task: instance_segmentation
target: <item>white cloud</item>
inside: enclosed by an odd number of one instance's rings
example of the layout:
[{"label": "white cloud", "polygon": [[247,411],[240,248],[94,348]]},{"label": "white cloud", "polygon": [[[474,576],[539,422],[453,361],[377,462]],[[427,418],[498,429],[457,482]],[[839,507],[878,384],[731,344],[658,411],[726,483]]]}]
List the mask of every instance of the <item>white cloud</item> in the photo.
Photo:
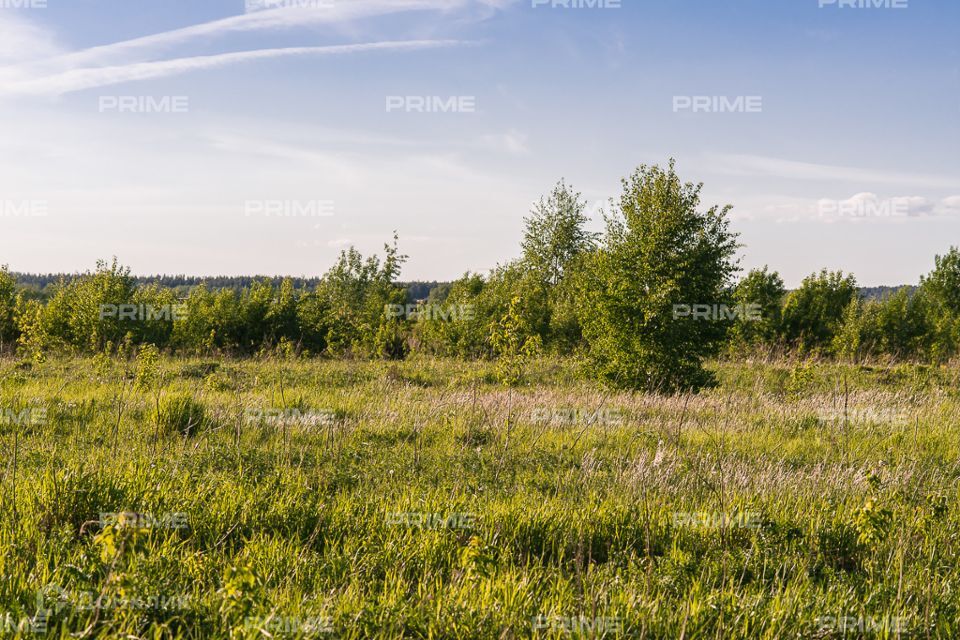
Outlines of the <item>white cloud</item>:
[{"label": "white cloud", "polygon": [[44,62],[72,68],[77,66],[129,62],[133,59],[147,60],[153,58],[157,53],[197,39],[205,41],[234,32],[266,31],[338,24],[371,17],[417,10],[449,10],[470,4],[471,0],[350,0],[350,2],[335,2],[332,7],[308,9],[292,7],[250,12],[155,34],[72,52]]},{"label": "white cloud", "polygon": [[741,210],[735,217],[742,219],[772,219],[778,222],[793,222],[815,220],[833,224],[842,221],[901,220],[912,218],[943,216],[960,216],[960,196],[953,196],[939,200],[924,196],[900,196],[882,197],[872,192],[859,192],[849,197],[836,199],[824,198],[816,200],[778,196],[769,196],[757,199],[753,206],[748,205],[745,210],[740,206],[734,211]]},{"label": "white cloud", "polygon": [[776,177],[799,180],[843,181],[857,183],[903,184],[920,187],[941,188],[960,188],[960,178],[953,176],[946,176],[908,173],[804,162],[752,155],[736,154],[707,154],[706,158],[715,172],[728,175]]},{"label": "white cloud", "polygon": [[960,216],[960,194],[942,199],[935,209],[940,215],[956,215]]},{"label": "white cloud", "polygon": [[191,71],[214,68],[252,60],[288,56],[311,55],[338,55],[368,51],[384,51],[415,50],[457,45],[459,41],[428,41],[415,41],[382,42],[314,47],[295,47],[247,51],[114,66],[77,69],[37,79],[8,82],[0,86],[0,91],[16,94],[55,95],[96,87],[174,75]]},{"label": "white cloud", "polygon": [[0,63],[13,63],[45,57],[58,55],[62,52],[58,46],[54,35],[46,30],[26,20],[11,11],[0,11]]},{"label": "white cloud", "polygon": [[161,60],[155,58],[193,40],[206,43],[229,33],[279,30],[295,28],[338,25],[366,18],[413,11],[453,11],[477,6],[489,13],[510,2],[502,0],[350,0],[350,2],[335,2],[329,7],[311,8],[287,7],[246,13],[159,33],[71,52],[63,52],[50,33],[33,24],[9,14],[0,14],[0,62],[14,63],[0,69],[0,92],[26,94],[56,94],[110,84],[152,78],[262,58],[294,55],[347,53],[373,49],[402,50],[454,44],[448,40],[418,40],[255,50]]}]

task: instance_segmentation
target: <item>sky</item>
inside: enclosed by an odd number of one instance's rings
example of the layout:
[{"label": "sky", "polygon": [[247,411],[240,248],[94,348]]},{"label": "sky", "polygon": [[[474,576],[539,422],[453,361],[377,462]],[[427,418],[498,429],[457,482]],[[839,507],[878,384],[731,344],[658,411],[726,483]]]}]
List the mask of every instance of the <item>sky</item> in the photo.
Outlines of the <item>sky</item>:
[{"label": "sky", "polygon": [[852,272],[863,286],[915,283],[960,236],[960,1],[942,0],[0,0],[0,263],[21,272],[77,272],[113,255],[138,274],[321,276],[347,246],[375,254],[398,232],[406,280],[451,280],[468,271],[483,272],[518,256],[524,216],[561,178],[582,194],[598,231],[623,178],[641,165],[675,163],[682,180],[703,183],[703,207],[731,204],[731,228],[740,234],[743,269],[770,265],[790,287],[821,267]]}]

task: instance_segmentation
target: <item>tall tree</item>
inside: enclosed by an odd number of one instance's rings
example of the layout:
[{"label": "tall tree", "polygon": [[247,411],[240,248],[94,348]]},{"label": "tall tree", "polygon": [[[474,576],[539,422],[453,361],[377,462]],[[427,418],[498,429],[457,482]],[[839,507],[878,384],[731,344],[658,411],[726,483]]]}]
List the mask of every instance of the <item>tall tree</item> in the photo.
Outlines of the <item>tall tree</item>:
[{"label": "tall tree", "polygon": [[561,180],[547,197],[540,200],[525,219],[525,228],[522,246],[524,262],[539,275],[547,285],[558,285],[571,263],[579,256],[593,248],[598,234],[589,232],[584,228],[589,219],[585,213],[586,203],[581,196]]},{"label": "tall tree", "polygon": [[596,376],[617,386],[664,391],[698,387],[711,381],[702,365],[704,359],[718,351],[725,332],[721,322],[710,318],[674,317],[675,304],[719,304],[728,298],[729,282],[738,269],[734,255],[737,248],[736,235],[729,230],[728,213],[731,207],[713,207],[700,212],[700,184],[681,182],[672,159],[666,169],[656,166],[641,166],[624,182],[619,205],[608,218],[603,246],[589,258],[580,287],[584,300],[579,306],[584,335],[588,342],[591,365]]}]

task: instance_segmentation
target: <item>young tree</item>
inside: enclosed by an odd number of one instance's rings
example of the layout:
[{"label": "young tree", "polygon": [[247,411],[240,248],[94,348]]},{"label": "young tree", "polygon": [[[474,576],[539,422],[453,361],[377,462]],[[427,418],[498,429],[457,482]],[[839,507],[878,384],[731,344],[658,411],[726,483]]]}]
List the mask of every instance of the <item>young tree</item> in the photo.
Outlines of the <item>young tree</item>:
[{"label": "young tree", "polygon": [[398,252],[396,234],[393,245],[385,245],[385,256],[383,260],[374,256],[365,259],[354,247],[342,252],[338,261],[326,274],[316,292],[324,301],[319,305],[327,314],[324,324],[328,330],[324,340],[328,350],[341,353],[347,352],[364,355],[382,355],[393,358],[403,356],[396,348],[406,348],[397,339],[403,319],[388,317],[387,306],[406,303],[406,291],[395,282],[406,257]]},{"label": "young tree", "polygon": [[561,180],[546,199],[542,197],[525,220],[525,230],[522,242],[523,260],[547,285],[555,286],[562,280],[569,266],[581,255],[593,249],[598,235],[587,231],[583,227],[590,221],[585,213],[586,203],[579,193],[575,192]]},{"label": "young tree", "polygon": [[960,250],[952,246],[947,254],[935,257],[935,268],[926,276],[922,277],[918,296],[926,305],[929,328],[927,349],[931,358],[937,361],[946,359],[957,353],[960,342]]},{"label": "young tree", "polygon": [[0,266],[0,355],[9,346],[16,343],[19,333],[16,320],[16,311],[18,304],[18,297],[15,278],[9,273],[8,266]]},{"label": "young tree", "polygon": [[879,300],[862,300],[856,297],[844,311],[842,323],[832,343],[833,352],[838,356],[857,362],[867,356],[885,356],[897,359],[906,359],[920,356],[924,353],[926,337],[930,335],[932,328],[928,323],[927,305],[922,296],[913,294],[905,287]]},{"label": "young tree", "polygon": [[755,348],[763,345],[772,347],[777,338],[780,326],[783,301],[786,292],[780,275],[775,271],[768,271],[768,267],[764,265],[763,269],[753,269],[735,287],[733,297],[738,307],[742,309],[752,305],[760,317],[756,319],[749,314],[740,315],[731,328],[730,342],[734,348]]},{"label": "young tree", "polygon": [[857,287],[855,278],[851,275],[844,276],[841,271],[829,272],[825,269],[819,273],[811,275],[804,279],[799,288],[789,294],[784,305],[782,326],[785,339],[801,353],[807,353],[827,350],[841,326],[844,313],[848,306],[857,296]]},{"label": "young tree", "polygon": [[130,275],[129,268],[121,267],[115,257],[112,262],[98,261],[96,270],[69,281],[61,280],[56,287],[54,294],[44,309],[41,325],[51,344],[69,346],[81,351],[102,351],[110,347],[116,347],[128,338],[132,340],[137,330],[136,323],[121,318],[118,311],[121,306],[134,304],[135,279]]},{"label": "young tree", "polygon": [[435,317],[427,317],[416,323],[413,333],[417,349],[430,354],[468,358],[480,358],[492,355],[492,347],[490,343],[491,318],[496,317],[486,305],[492,296],[485,293],[489,281],[480,274],[466,273],[447,288],[437,288],[432,290],[427,300],[427,304],[455,311],[456,315],[449,321]]},{"label": "young tree", "polygon": [[618,386],[669,392],[706,385],[711,378],[701,365],[704,359],[717,352],[724,334],[722,322],[710,319],[674,316],[675,305],[714,304],[724,303],[731,278],[738,269],[734,256],[737,246],[736,235],[729,230],[728,214],[730,206],[699,211],[701,185],[681,182],[676,172],[673,159],[665,170],[658,166],[640,166],[624,183],[618,208],[607,219],[607,229],[602,247],[588,259],[581,283],[581,322],[588,345],[592,372],[601,379]]},{"label": "young tree", "polygon": [[585,226],[589,221],[586,211],[586,204],[581,195],[561,180],[547,197],[541,198],[525,221],[525,229],[522,244],[523,256],[514,269],[522,272],[522,278],[514,278],[523,285],[523,289],[506,292],[507,302],[519,293],[521,297],[522,313],[528,325],[553,352],[569,353],[580,343],[582,334],[575,308],[578,293],[570,275],[583,266],[584,257],[596,248],[598,234],[586,230]]}]

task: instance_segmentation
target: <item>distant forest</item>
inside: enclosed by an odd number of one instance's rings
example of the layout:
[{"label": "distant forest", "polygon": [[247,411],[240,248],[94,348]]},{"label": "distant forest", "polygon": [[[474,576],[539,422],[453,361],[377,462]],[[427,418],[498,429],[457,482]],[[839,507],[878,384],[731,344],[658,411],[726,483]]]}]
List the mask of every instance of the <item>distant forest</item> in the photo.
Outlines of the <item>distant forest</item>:
[{"label": "distant forest", "polygon": [[[290,280],[296,289],[307,290],[314,289],[322,281],[321,277],[308,278],[280,276],[216,276],[152,275],[150,276],[132,276],[137,286],[147,286],[153,284],[176,291],[180,295],[186,296],[192,288],[205,284],[209,290],[231,290],[239,292],[249,288],[252,283],[265,281],[276,288],[285,280]],[[53,286],[62,279],[67,281],[80,277],[79,273],[70,274],[60,273],[38,274],[11,272],[18,284],[31,299],[45,300],[51,295]],[[432,290],[441,286],[449,287],[450,283],[433,281],[413,281],[396,283],[407,291],[411,300],[426,300]]]},{"label": "distant forest", "polygon": [[[138,287],[153,284],[172,289],[185,296],[194,287],[205,283],[210,290],[228,290],[241,291],[249,288],[254,281],[266,281],[277,288],[284,279],[290,279],[297,289],[314,289],[322,280],[321,276],[309,278],[278,276],[216,276],[153,275],[149,276],[133,276]],[[11,272],[20,287],[30,294],[30,298],[43,300],[49,297],[51,291],[50,287],[62,279],[69,280],[75,278],[80,274],[53,273],[47,274],[36,274]],[[426,300],[434,289],[450,287],[452,283],[436,281],[413,281],[396,283],[407,291],[411,300]],[[865,300],[879,300],[904,288],[911,294],[917,288],[913,285],[859,287],[859,294]]]}]

